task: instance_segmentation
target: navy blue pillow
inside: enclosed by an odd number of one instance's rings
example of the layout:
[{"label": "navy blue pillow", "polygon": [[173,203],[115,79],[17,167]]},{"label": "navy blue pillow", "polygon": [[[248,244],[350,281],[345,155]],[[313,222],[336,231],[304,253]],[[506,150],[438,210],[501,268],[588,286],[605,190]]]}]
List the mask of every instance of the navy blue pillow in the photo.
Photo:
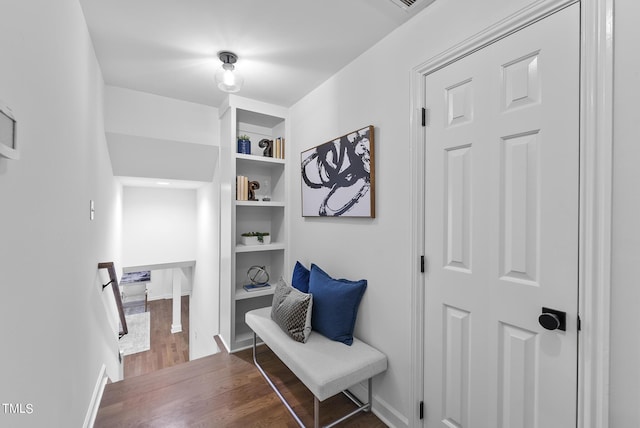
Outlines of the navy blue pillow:
[{"label": "navy blue pillow", "polygon": [[353,343],[353,332],[360,303],[367,286],[367,280],[352,281],[344,279],[334,279],[313,263],[311,266],[308,292],[313,295],[312,319],[311,320],[312,328],[330,339],[350,345]]},{"label": "navy blue pillow", "polygon": [[291,283],[293,287],[304,293],[308,293],[309,287],[309,283],[310,271],[298,261],[297,261],[293,271],[293,274]]}]

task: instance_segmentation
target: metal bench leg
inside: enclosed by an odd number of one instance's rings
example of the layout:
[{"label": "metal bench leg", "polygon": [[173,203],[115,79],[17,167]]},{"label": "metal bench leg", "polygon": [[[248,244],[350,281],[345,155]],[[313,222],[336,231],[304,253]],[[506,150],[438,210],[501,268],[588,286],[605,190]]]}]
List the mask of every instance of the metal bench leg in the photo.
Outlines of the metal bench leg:
[{"label": "metal bench leg", "polygon": [[[368,403],[363,403],[348,390],[342,391],[358,408],[325,426],[323,428],[329,428],[334,426],[355,415],[360,412],[367,412],[371,410],[372,404],[372,378],[368,378]],[[254,331],[253,338],[253,362],[267,382],[277,395],[281,401],[300,427],[306,428],[304,424],[271,380],[265,371],[258,362],[257,357],[257,336]],[[320,402],[318,398],[314,396],[314,428],[320,428]]]},{"label": "metal bench leg", "polygon": [[340,418],[325,426],[324,428],[328,428],[332,427],[361,412],[366,412],[370,411],[372,404],[372,378],[368,378],[368,403],[362,403],[357,397],[347,390],[343,391],[343,394],[347,396],[357,407],[356,409]]},{"label": "metal bench leg", "polygon": [[[260,365],[257,360],[257,336],[254,331],[253,338],[253,360],[255,365],[258,369],[267,382],[271,387],[285,406],[286,408],[301,428],[306,428],[305,426],[284,397],[280,392]],[[316,424],[316,428],[319,426]],[[317,404],[317,397],[316,402]]]}]

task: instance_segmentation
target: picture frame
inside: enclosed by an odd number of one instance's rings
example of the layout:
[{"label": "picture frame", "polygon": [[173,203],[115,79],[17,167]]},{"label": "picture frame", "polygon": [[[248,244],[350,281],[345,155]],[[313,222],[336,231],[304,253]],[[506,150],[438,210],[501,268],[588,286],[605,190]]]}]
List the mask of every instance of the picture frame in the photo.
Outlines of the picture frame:
[{"label": "picture frame", "polygon": [[301,183],[302,217],[354,217],[375,218],[375,164],[374,125],[369,125],[302,152],[301,157]]}]

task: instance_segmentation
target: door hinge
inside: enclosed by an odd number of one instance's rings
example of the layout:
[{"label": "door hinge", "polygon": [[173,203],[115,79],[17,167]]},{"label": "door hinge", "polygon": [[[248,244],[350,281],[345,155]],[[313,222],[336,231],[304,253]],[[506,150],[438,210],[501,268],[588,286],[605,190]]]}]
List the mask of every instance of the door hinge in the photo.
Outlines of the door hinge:
[{"label": "door hinge", "polygon": [[581,319],[579,315],[578,314],[577,321],[577,330],[580,331],[581,331]]},{"label": "door hinge", "polygon": [[419,404],[419,418],[420,420],[424,419],[424,403],[422,400]]},{"label": "door hinge", "polygon": [[425,256],[423,255],[421,256],[420,265],[420,272],[423,273],[425,272]]},{"label": "door hinge", "polygon": [[422,126],[425,127],[427,123],[427,109],[423,107],[422,110]]}]

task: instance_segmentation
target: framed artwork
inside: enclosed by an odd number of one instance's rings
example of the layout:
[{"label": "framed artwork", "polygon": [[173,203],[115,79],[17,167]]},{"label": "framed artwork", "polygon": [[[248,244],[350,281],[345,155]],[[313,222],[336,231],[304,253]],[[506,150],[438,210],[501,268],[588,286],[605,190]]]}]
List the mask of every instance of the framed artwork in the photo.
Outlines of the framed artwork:
[{"label": "framed artwork", "polygon": [[352,132],[328,142],[307,150],[301,153],[302,197],[302,216],[307,217],[325,216],[346,217],[364,217],[375,218],[374,129],[371,125]]}]

